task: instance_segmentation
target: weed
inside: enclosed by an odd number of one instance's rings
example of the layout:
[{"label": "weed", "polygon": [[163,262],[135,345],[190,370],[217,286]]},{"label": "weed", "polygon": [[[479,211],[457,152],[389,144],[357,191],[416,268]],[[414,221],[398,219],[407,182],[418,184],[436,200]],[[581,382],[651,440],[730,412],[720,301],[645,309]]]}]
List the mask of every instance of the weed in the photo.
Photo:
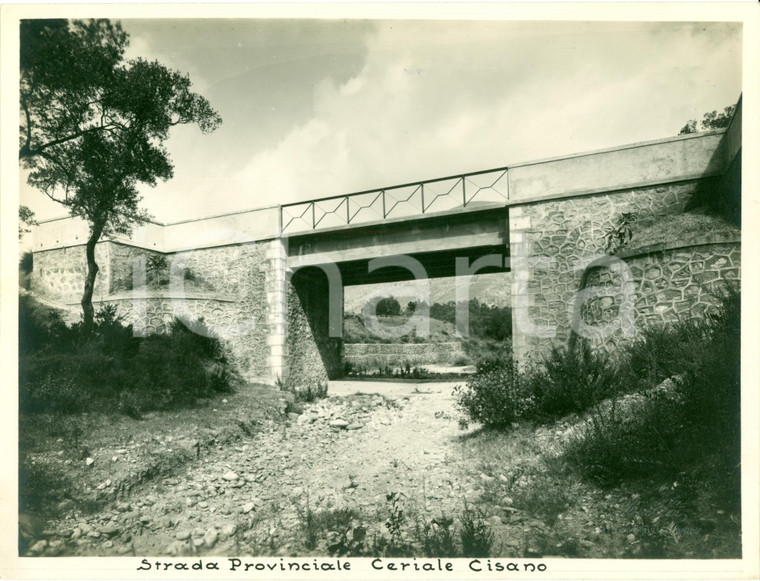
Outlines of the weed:
[{"label": "weed", "polygon": [[605,239],[606,251],[611,254],[620,250],[630,241],[633,236],[632,225],[637,219],[636,215],[632,213],[622,213],[617,223],[610,228],[605,235]]},{"label": "weed", "polygon": [[534,515],[551,527],[555,524],[559,515],[572,505],[572,495],[567,481],[553,478],[542,475],[536,475],[526,485],[513,487],[510,492],[510,496],[513,500],[515,507]]},{"label": "weed", "polygon": [[460,538],[462,546],[462,555],[465,557],[489,557],[494,541],[494,535],[490,526],[486,523],[483,512],[479,509],[466,506],[459,518],[460,524]]},{"label": "weed", "polygon": [[453,530],[454,519],[444,515],[424,523],[416,522],[414,531],[415,537],[422,549],[423,555],[430,558],[437,557],[443,557],[454,558],[458,556],[458,552],[455,541],[455,536]]},{"label": "weed", "polygon": [[388,512],[388,517],[384,524],[390,536],[389,549],[389,554],[394,555],[400,552],[402,545],[401,535],[402,527],[405,521],[405,515],[401,505],[401,493],[392,492],[385,495],[386,497]]}]

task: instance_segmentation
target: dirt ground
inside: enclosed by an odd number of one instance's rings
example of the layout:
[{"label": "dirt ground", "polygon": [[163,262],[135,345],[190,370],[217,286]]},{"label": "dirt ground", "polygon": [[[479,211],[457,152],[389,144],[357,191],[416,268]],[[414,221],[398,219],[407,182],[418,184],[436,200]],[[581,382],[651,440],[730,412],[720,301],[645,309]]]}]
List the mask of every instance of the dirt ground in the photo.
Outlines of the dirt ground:
[{"label": "dirt ground", "polygon": [[[421,554],[420,527],[446,518],[459,528],[462,515],[472,510],[493,535],[490,557],[574,556],[579,557],[722,557],[738,554],[737,517],[719,507],[707,508],[695,529],[680,525],[683,509],[673,498],[679,482],[657,487],[653,482],[604,490],[561,471],[551,472],[566,440],[576,434],[584,418],[567,418],[545,426],[517,425],[504,434],[461,425],[452,394],[456,383],[331,382],[328,398],[303,406],[302,414],[291,413],[281,391],[260,387],[261,393],[239,393],[225,400],[226,412],[215,402],[206,411],[170,412],[137,422],[116,422],[113,430],[134,441],[120,450],[108,447],[88,451],[97,460],[86,469],[83,460],[66,460],[64,451],[47,450],[38,455],[60,459],[62,468],[78,466],[78,488],[99,494],[98,509],[84,513],[82,503],[65,501],[58,517],[38,523],[24,554],[29,556],[126,555],[328,556],[341,526],[362,527],[368,539],[388,538],[388,522],[394,506],[404,514],[397,541],[415,554]],[[136,485],[119,488],[115,475],[133,462],[144,468]],[[197,450],[186,442],[189,417],[206,431]],[[146,462],[184,450],[178,460],[161,472]],[[232,436],[217,424],[251,426]],[[268,396],[276,418],[255,403]],[[103,425],[94,440],[107,443]]]},{"label": "dirt ground", "polygon": [[104,510],[83,516],[73,512],[47,525],[49,539],[33,546],[30,554],[92,555],[145,554],[303,554],[295,539],[299,533],[299,512],[308,507],[315,511],[351,507],[371,515],[386,502],[386,493],[403,493],[402,502],[416,513],[434,515],[453,514],[478,497],[477,480],[468,473],[457,441],[468,433],[459,429],[453,408],[452,383],[331,382],[329,399],[306,405],[305,412],[280,424],[272,423],[251,438],[216,448],[172,475],[137,487]]}]

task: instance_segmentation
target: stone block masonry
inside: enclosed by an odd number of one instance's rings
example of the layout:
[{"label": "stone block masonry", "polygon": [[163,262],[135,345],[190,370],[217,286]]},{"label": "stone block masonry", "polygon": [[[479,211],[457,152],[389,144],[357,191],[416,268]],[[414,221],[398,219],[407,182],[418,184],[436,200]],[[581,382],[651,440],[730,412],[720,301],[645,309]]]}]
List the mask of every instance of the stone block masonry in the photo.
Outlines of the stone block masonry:
[{"label": "stone block masonry", "polygon": [[343,349],[344,360],[348,364],[365,366],[381,364],[396,367],[406,364],[413,366],[423,366],[427,364],[442,364],[451,365],[455,364],[458,358],[465,358],[466,354],[461,342],[447,342],[443,343],[364,343],[344,344]]}]

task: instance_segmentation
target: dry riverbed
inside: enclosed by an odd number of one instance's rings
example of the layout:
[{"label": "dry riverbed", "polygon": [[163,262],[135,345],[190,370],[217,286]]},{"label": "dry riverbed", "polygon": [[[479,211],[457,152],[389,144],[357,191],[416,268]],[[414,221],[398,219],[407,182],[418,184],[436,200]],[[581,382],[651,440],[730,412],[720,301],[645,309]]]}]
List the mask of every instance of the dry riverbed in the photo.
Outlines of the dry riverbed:
[{"label": "dry riverbed", "polygon": [[[551,459],[573,425],[562,423],[547,428],[517,427],[510,435],[480,432],[475,425],[463,430],[451,396],[454,383],[390,384],[336,382],[330,385],[330,398],[305,405],[302,415],[288,413],[282,393],[257,387],[269,397],[269,411],[254,418],[238,417],[247,394],[239,394],[206,410],[204,429],[212,430],[216,414],[231,414],[218,407],[237,405],[233,424],[247,426],[234,437],[188,436],[188,425],[172,431],[166,427],[150,440],[169,456],[183,449],[177,463],[127,480],[116,468],[130,465],[140,440],[120,449],[87,450],[87,458],[69,458],[86,476],[79,484],[100,500],[87,512],[81,502],[63,501],[58,516],[42,521],[26,514],[28,535],[27,556],[78,555],[326,555],[334,549],[341,525],[362,529],[362,539],[389,537],[388,520],[394,510],[402,512],[396,540],[412,554],[424,554],[419,530],[449,517],[455,530],[464,511],[470,511],[493,535],[492,556],[640,556],[644,521],[637,524],[634,509],[641,500],[638,493],[621,489],[606,493],[569,477],[559,488],[556,481],[545,479],[544,457]],[[324,521],[324,530],[308,530],[309,516],[343,514],[343,525]],[[38,452],[38,460],[72,456],[60,446]],[[154,454],[142,452],[141,465]],[[170,425],[167,415],[157,425]],[[138,427],[143,421],[123,420]]]}]

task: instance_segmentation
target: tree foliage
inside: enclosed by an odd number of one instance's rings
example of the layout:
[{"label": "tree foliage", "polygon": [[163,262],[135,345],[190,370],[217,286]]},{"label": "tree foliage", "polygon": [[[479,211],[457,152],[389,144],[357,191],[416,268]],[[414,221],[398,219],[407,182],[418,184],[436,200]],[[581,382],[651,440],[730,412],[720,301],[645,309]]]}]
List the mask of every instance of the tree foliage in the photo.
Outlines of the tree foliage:
[{"label": "tree foliage", "polygon": [[160,63],[139,58],[125,61],[124,54],[129,38],[119,24],[103,19],[82,21],[50,20],[23,20],[20,33],[20,97],[21,119],[19,142],[19,159],[28,172],[28,183],[67,208],[70,214],[87,220],[91,228],[87,246],[88,270],[82,302],[86,326],[92,326],[93,309],[91,299],[98,267],[94,259],[94,246],[103,235],[128,234],[132,226],[149,218],[140,205],[139,184],[155,186],[158,179],[167,180],[173,176],[173,166],[164,145],[172,126],[194,123],[205,133],[212,131],[221,123],[221,118],[204,97],[192,92],[189,76],[168,69]]},{"label": "tree foliage", "polygon": [[377,303],[376,310],[377,316],[399,316],[401,313],[401,306],[398,300],[392,296],[381,298]]},{"label": "tree foliage", "polygon": [[36,225],[35,214],[31,209],[24,205],[19,205],[19,224],[18,228],[19,230],[18,235],[20,240],[24,234],[31,232],[28,226]]},{"label": "tree foliage", "polygon": [[725,107],[722,113],[715,111],[705,113],[698,129],[696,120],[689,120],[682,128],[679,132],[679,135],[691,134],[700,131],[709,131],[728,127],[735,111],[735,105]]}]

